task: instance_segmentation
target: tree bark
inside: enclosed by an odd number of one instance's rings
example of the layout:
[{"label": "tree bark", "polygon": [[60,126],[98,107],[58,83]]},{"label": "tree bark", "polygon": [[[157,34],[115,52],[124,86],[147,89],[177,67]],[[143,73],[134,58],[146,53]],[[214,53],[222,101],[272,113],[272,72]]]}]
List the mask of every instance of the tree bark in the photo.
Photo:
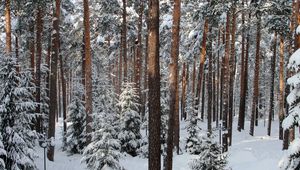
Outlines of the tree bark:
[{"label": "tree bark", "polygon": [[270,94],[269,109],[268,122],[268,126],[267,133],[269,137],[271,134],[272,115],[274,114],[274,87],[275,79],[274,81],[275,75],[276,59],[277,40],[277,34],[275,31],[274,37],[273,54],[273,56],[271,60],[271,77]]},{"label": "tree bark", "polygon": [[206,48],[207,34],[209,30],[208,20],[206,17],[204,24],[204,28],[203,37],[201,45],[200,60],[199,70],[198,77],[198,83],[196,89],[196,93],[194,106],[194,110],[197,114],[198,112],[199,105],[200,99],[200,94],[202,83],[204,68],[204,66],[206,58]]},{"label": "tree bark", "polygon": [[[141,93],[141,73],[142,55],[142,48],[143,50],[142,41],[142,30],[144,6],[144,0],[140,0],[139,4],[140,4],[139,10],[138,27],[138,34],[137,45],[135,67],[135,83],[139,98],[139,99],[142,99]],[[143,104],[142,100],[139,100],[142,101],[138,104],[140,104],[139,110],[139,113],[141,113],[143,105]]]},{"label": "tree bark", "polygon": [[181,104],[181,115],[182,119],[186,120],[187,116],[187,114],[185,110],[186,104],[186,94],[187,82],[188,70],[188,66],[187,68],[186,63],[183,63],[182,72],[182,89]]},{"label": "tree bark", "polygon": [[[40,113],[41,99],[41,69],[42,51],[42,41],[43,23],[43,18],[42,20],[43,14],[42,8],[39,4],[36,19],[36,29],[37,27],[36,36],[36,59],[36,76],[35,80],[36,86],[36,101],[38,104],[36,108],[36,113]],[[41,116],[38,116],[37,119],[36,129],[38,133],[42,133],[42,127],[41,120]]]},{"label": "tree bark", "polygon": [[[245,91],[245,83],[244,79],[245,73],[245,67],[247,67],[245,64],[245,13],[243,10],[242,15],[242,42],[241,59],[241,67],[240,84],[240,98],[239,109],[238,126],[237,130],[240,131],[242,130],[242,123],[245,119],[245,100],[246,96]],[[244,0],[242,2],[242,6],[244,6]]]},{"label": "tree bark", "polygon": [[128,0],[122,0],[123,4],[122,22],[122,55],[124,62],[124,73],[123,71],[124,75],[124,81],[128,80],[127,79],[128,70],[127,65],[128,65],[127,62],[127,18],[126,20],[127,15],[127,11],[126,9],[127,5],[126,1]]},{"label": "tree bark", "polygon": [[[48,138],[55,138],[55,119],[57,112],[57,70],[59,51],[59,46],[60,38],[59,33],[60,9],[60,5],[61,1],[60,0],[56,0],[55,6],[55,10],[53,24],[53,49],[52,47],[53,53],[51,59],[51,64],[50,85],[50,104],[49,109],[50,107],[49,116],[49,123]],[[50,161],[54,161],[54,146],[50,146],[48,150],[47,156]]]},{"label": "tree bark", "polygon": [[232,9],[232,20],[231,41],[231,47],[230,66],[230,76],[229,95],[229,103],[228,128],[228,134],[229,140],[228,145],[231,146],[232,142],[232,128],[234,112],[233,104],[234,98],[234,87],[236,67],[235,60],[235,41],[236,23],[236,5],[234,2]]},{"label": "tree bark", "polygon": [[173,147],[173,133],[174,135],[174,144],[177,150],[177,154],[179,154],[179,107],[178,109],[179,103],[178,82],[178,64],[179,46],[180,36],[179,38],[180,26],[181,4],[181,0],[174,0],[173,19],[172,33],[171,62],[169,68],[170,66],[170,77],[169,75],[170,81],[170,105],[169,120],[168,125],[167,146],[167,154],[166,159],[167,161],[166,166],[166,170],[172,170]]},{"label": "tree bark", "polygon": [[11,13],[10,0],[5,0],[5,24],[6,40],[6,53],[10,55],[10,54],[12,51],[11,33]]},{"label": "tree bark", "polygon": [[261,18],[258,18],[257,25],[256,43],[256,49],[255,66],[255,71],[253,89],[254,89],[252,105],[252,110],[250,126],[250,131],[249,133],[252,137],[254,134],[254,124],[256,119],[257,119],[256,115],[256,111],[258,103],[259,87],[259,79],[260,61],[260,50],[261,32]]},{"label": "tree bark", "polygon": [[149,99],[148,97],[149,103],[149,153],[148,166],[149,164],[148,170],[160,170],[161,166],[160,145],[160,129],[161,123],[160,108],[160,75],[159,52],[159,0],[149,0],[149,30],[148,28],[149,33],[148,44],[149,45],[148,50],[148,63],[149,67],[148,71]]},{"label": "tree bark", "polygon": [[62,104],[63,120],[63,144],[65,145],[67,141],[66,137],[67,131],[67,104],[66,100],[67,102],[66,96],[67,98],[66,91],[66,83],[64,75],[64,70],[62,56],[61,54],[59,58],[60,66],[60,76],[61,80],[62,96]]},{"label": "tree bark", "polygon": [[[212,42],[210,42],[208,46],[208,53],[209,60],[208,67],[207,84],[208,101],[207,102],[207,125],[208,135],[211,135],[212,131],[212,104],[213,100],[212,81],[213,76],[212,75],[213,67],[212,69],[213,61],[212,46]],[[205,85],[203,85],[203,88],[205,88]],[[201,99],[204,100],[204,98]]]},{"label": "tree bark", "polygon": [[279,110],[278,114],[279,118],[279,139],[282,140],[283,140],[283,131],[282,124],[284,117],[284,89],[285,91],[284,86],[284,39],[282,35],[280,35],[280,58],[279,75],[279,94],[280,92],[279,101]]},{"label": "tree bark", "polygon": [[87,137],[86,141],[88,145],[91,142],[92,124],[92,76],[92,61],[91,54],[90,35],[90,30],[89,11],[89,2],[88,0],[84,0],[84,35],[85,53],[85,84],[86,82],[85,89],[85,99],[86,119],[86,129]]},{"label": "tree bark", "polygon": [[[222,109],[223,107],[222,114],[222,121],[223,129],[226,130],[228,129],[228,119],[229,97],[229,93],[230,75],[229,77],[230,71],[229,65],[230,49],[230,14],[231,13],[227,12],[226,29],[226,36],[225,47],[224,66],[223,73],[224,79],[224,83],[222,91],[223,102],[222,105],[223,103]],[[228,149],[228,133],[223,133],[223,151],[227,151]]]}]

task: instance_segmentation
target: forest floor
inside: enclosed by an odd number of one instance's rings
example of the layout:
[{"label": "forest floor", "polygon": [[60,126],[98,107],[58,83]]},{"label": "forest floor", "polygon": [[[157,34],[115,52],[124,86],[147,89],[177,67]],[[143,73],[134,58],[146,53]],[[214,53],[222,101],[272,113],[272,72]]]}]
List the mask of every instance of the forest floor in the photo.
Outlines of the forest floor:
[{"label": "forest floor", "polygon": [[[282,147],[282,141],[278,140],[278,121],[274,121],[272,127],[272,132],[271,137],[267,136],[267,129],[264,125],[264,122],[259,122],[259,126],[255,127],[255,136],[250,136],[248,132],[250,127],[249,122],[246,122],[245,130],[239,133],[236,129],[236,123],[234,123],[233,134],[233,141],[232,145],[229,149],[229,161],[228,168],[234,170],[274,170],[278,169],[278,163],[283,153],[281,149]],[[55,161],[51,162],[47,160],[47,170],[85,170],[87,166],[83,163],[81,163],[81,155],[69,155],[65,152],[62,151],[62,123],[61,119],[57,125],[56,136]],[[126,155],[120,161],[123,167],[127,170],[147,170],[147,160],[139,157],[133,157]],[[174,170],[189,170],[188,165],[190,161],[194,156],[189,155],[183,151],[183,154],[179,155],[174,154]],[[36,161],[39,170],[43,170],[44,164],[44,153],[43,148],[37,147],[37,152],[39,156]],[[184,141],[187,134],[185,128],[186,122],[181,122],[181,147],[184,151]],[[206,127],[206,123],[200,122],[200,127],[205,130]],[[219,140],[218,134],[215,140]]]}]

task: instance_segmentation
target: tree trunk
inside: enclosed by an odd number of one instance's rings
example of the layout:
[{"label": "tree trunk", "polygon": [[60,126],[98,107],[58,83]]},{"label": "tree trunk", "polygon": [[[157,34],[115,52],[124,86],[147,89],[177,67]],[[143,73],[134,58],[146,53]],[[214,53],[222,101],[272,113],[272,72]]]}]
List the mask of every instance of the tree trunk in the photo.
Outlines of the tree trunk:
[{"label": "tree trunk", "polygon": [[[230,49],[230,14],[231,13],[227,12],[226,29],[226,36],[225,47],[224,66],[223,73],[224,79],[224,83],[222,91],[223,102],[222,105],[223,103],[222,109],[223,107],[222,114],[222,121],[223,129],[226,130],[228,129],[228,119],[229,97],[229,93],[230,75],[229,77],[230,71],[229,65]],[[228,149],[228,133],[223,133],[223,151],[227,151]]]},{"label": "tree trunk", "polygon": [[[86,68],[86,64],[85,61],[86,63],[85,52],[85,33],[83,33],[82,45],[82,49],[81,53],[82,57],[82,64],[81,62],[82,66],[81,64],[82,68],[82,75],[81,73],[82,79],[82,85],[85,91],[86,81],[85,83],[85,79],[86,71],[85,73]],[[83,94],[82,99],[84,102],[85,100],[85,94]]]},{"label": "tree trunk", "polygon": [[159,0],[149,0],[149,27],[148,32],[149,30],[148,46],[149,44],[148,51],[148,61],[149,67],[148,71],[149,99],[148,97],[149,103],[149,153],[148,166],[149,164],[148,170],[160,170],[161,166],[160,145],[160,128],[161,124],[160,107],[160,75],[159,52]]},{"label": "tree trunk", "polygon": [[34,39],[35,41],[34,34],[34,20],[32,20],[34,19],[30,20],[29,25],[29,29],[30,35],[28,39],[29,48],[30,54],[30,67],[32,72],[32,76],[35,77],[35,44]]},{"label": "tree trunk", "polygon": [[205,103],[206,100],[205,99],[206,87],[205,86],[207,77],[207,73],[204,72],[202,78],[203,78],[202,83],[202,90],[201,95],[202,93],[201,97],[202,101],[201,99],[201,111],[200,115],[201,121],[204,121]]},{"label": "tree trunk", "polygon": [[[143,99],[143,105],[142,116],[142,120],[146,119],[145,118],[145,114],[147,106],[146,104],[147,102],[147,97],[148,81],[148,75],[147,77],[148,69],[148,37],[149,37],[147,32],[146,37],[146,46],[145,55],[144,62],[145,60],[144,67],[144,82]],[[150,23],[148,21],[148,17],[146,17],[147,23]],[[146,24],[148,25],[150,24]]]},{"label": "tree trunk", "polygon": [[167,146],[167,154],[166,159],[167,161],[166,166],[166,170],[172,170],[173,145],[173,133],[174,135],[174,144],[177,149],[177,154],[179,154],[179,103],[178,82],[178,64],[179,46],[180,36],[179,38],[180,26],[181,4],[181,0],[174,0],[173,18],[172,35],[171,59],[170,68],[170,105],[169,120],[168,125]]},{"label": "tree trunk", "polygon": [[194,110],[197,114],[198,112],[199,105],[200,99],[200,94],[203,76],[205,60],[206,60],[206,48],[207,34],[209,30],[208,21],[208,19],[205,19],[204,28],[203,37],[201,45],[200,60],[199,70],[198,77],[198,83],[196,89],[196,93],[194,106]]},{"label": "tree trunk", "polygon": [[6,53],[10,55],[10,54],[12,51],[11,33],[11,15],[10,0],[5,0],[5,24],[6,40]]},{"label": "tree trunk", "polygon": [[66,96],[67,98],[66,93],[66,83],[64,75],[64,71],[63,64],[62,56],[61,54],[59,58],[60,66],[60,75],[61,79],[62,95],[62,104],[63,120],[63,144],[65,145],[67,141],[66,137],[67,131],[67,109]]},{"label": "tree trunk", "polygon": [[127,79],[128,70],[127,65],[128,65],[127,62],[127,21],[126,19],[127,15],[126,6],[127,8],[126,1],[128,0],[122,0],[123,4],[122,23],[122,55],[124,62],[124,81],[128,80]]},{"label": "tree trunk", "polygon": [[[37,27],[36,36],[36,54],[37,58],[36,63],[36,76],[35,80],[36,86],[36,101],[38,104],[36,108],[36,113],[40,113],[41,112],[40,108],[41,100],[41,69],[42,51],[42,41],[43,23],[43,18],[42,20],[43,14],[42,8],[39,4],[36,19],[36,29]],[[42,127],[41,120],[41,116],[38,116],[37,119],[36,129],[38,133],[42,133]]]},{"label": "tree trunk", "polygon": [[[48,138],[55,138],[55,119],[57,112],[57,70],[59,51],[59,47],[60,37],[59,33],[60,9],[60,5],[61,1],[60,0],[56,0],[55,7],[55,11],[54,18],[57,18],[53,20],[53,31],[54,29],[53,38],[53,53],[51,59],[51,64],[50,85],[50,104],[49,109],[50,107],[49,116],[49,123]],[[48,150],[47,156],[50,161],[54,161],[54,146],[50,146]]]},{"label": "tree trunk", "polygon": [[280,92],[279,101],[279,110],[278,114],[279,118],[279,139],[282,140],[283,140],[283,133],[282,122],[284,118],[284,89],[285,91],[284,86],[284,38],[281,34],[280,36],[280,59],[279,76],[279,94]]},{"label": "tree trunk", "polygon": [[270,96],[269,107],[268,124],[268,129],[267,133],[269,137],[271,134],[271,128],[272,116],[274,113],[274,93],[275,73],[276,61],[276,57],[277,41],[277,34],[275,31],[274,37],[273,54],[273,56],[271,60],[271,75]]},{"label": "tree trunk", "polygon": [[[137,45],[135,67],[135,83],[137,91],[140,100],[141,98],[142,100],[141,91],[141,73],[142,55],[142,48],[143,50],[142,41],[142,32],[143,20],[144,4],[144,0],[140,0],[139,4],[140,4],[139,10],[138,27],[138,34]],[[139,103],[140,105],[139,109],[139,113],[141,113],[143,105],[143,103],[141,99]]]},{"label": "tree trunk", "polygon": [[86,129],[87,137],[86,141],[88,145],[91,141],[92,125],[92,61],[91,54],[90,35],[90,30],[89,11],[89,2],[88,0],[84,0],[84,32],[85,38],[84,42],[85,46],[85,84],[86,82],[85,89],[85,99],[86,119]]},{"label": "tree trunk", "polygon": [[[242,130],[242,123],[245,119],[245,100],[246,96],[245,91],[245,83],[244,79],[245,73],[245,67],[247,67],[245,64],[245,27],[245,13],[243,10],[242,15],[242,42],[241,59],[241,67],[240,84],[240,98],[239,109],[238,126],[237,130],[240,131]],[[242,6],[244,6],[244,0],[242,2]]]},{"label": "tree trunk", "polygon": [[259,87],[259,79],[260,61],[260,50],[261,32],[260,34],[261,28],[261,18],[258,18],[257,25],[256,45],[256,50],[255,67],[255,71],[253,89],[254,89],[252,105],[252,110],[250,126],[250,131],[249,133],[252,137],[254,134],[254,124],[256,119],[257,119],[256,115],[256,111],[258,103]]},{"label": "tree trunk", "polygon": [[[207,125],[208,135],[211,135],[212,131],[212,104],[213,100],[212,85],[212,75],[213,67],[212,69],[213,61],[212,46],[212,42],[210,42],[208,46],[208,53],[209,60],[208,67],[207,84],[207,91],[208,95],[207,102]],[[205,87],[205,85],[202,86]],[[204,100],[204,98],[201,99]]]},{"label": "tree trunk", "polygon": [[182,89],[181,104],[181,116],[183,120],[186,120],[187,116],[185,109],[186,105],[186,94],[187,84],[188,68],[186,65],[186,63],[183,63],[182,74]]},{"label": "tree trunk", "polygon": [[229,103],[228,128],[228,134],[229,140],[228,145],[231,146],[232,142],[232,128],[234,112],[233,104],[234,98],[234,89],[235,75],[236,69],[235,71],[236,66],[235,62],[235,41],[236,23],[236,5],[234,2],[232,9],[232,20],[231,41],[231,48],[230,67],[230,76],[229,95]]}]

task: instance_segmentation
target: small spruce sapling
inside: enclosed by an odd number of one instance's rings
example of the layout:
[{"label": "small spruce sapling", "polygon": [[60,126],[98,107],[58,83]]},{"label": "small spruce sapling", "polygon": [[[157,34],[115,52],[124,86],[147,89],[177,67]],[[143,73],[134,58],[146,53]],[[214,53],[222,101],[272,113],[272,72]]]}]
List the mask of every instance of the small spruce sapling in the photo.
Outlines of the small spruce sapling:
[{"label": "small spruce sapling", "polygon": [[194,159],[192,161],[189,165],[192,170],[224,170],[227,164],[227,155],[223,154],[222,153],[222,149],[220,145],[216,142],[213,139],[212,135],[210,134],[209,133],[208,137],[204,137],[202,138],[201,151],[199,155]]},{"label": "small spruce sapling", "polygon": [[130,83],[124,83],[124,85],[122,89],[122,92],[119,97],[119,101],[117,105],[120,107],[120,112],[121,130],[118,136],[118,137],[121,142],[121,146],[122,152],[125,152],[133,156],[137,156],[137,152],[140,147],[141,134],[140,131],[141,122],[140,117],[138,112],[139,105],[137,101],[139,100],[134,87],[133,89],[134,84]]},{"label": "small spruce sapling", "polygon": [[73,154],[80,153],[81,153],[83,149],[85,146],[86,141],[85,134],[85,125],[86,115],[85,111],[84,102],[82,101],[83,93],[83,88],[81,84],[79,83],[78,82],[74,89],[74,92],[71,103],[68,107],[68,118],[67,120],[70,124],[67,129],[67,135],[66,133],[67,138],[66,147],[67,151],[68,151]]},{"label": "small spruce sapling", "polygon": [[98,104],[97,109],[98,113],[94,113],[93,124],[94,131],[92,134],[92,141],[85,149],[83,153],[84,156],[82,160],[87,163],[88,168],[93,170],[96,169],[102,170],[107,169],[121,170],[122,168],[119,163],[120,153],[121,147],[119,139],[118,140],[117,135],[120,129],[119,126],[119,120],[117,114],[115,110],[114,98],[115,96],[110,87],[103,85],[98,87],[100,93],[96,99]]}]

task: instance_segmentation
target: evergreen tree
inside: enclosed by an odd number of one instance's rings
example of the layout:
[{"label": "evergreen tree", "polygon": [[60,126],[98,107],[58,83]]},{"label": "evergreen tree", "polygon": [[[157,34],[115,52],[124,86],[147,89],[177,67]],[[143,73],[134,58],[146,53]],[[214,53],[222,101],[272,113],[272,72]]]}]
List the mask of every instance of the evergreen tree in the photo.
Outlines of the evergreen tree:
[{"label": "evergreen tree", "polygon": [[5,163],[3,159],[2,158],[6,156],[6,150],[5,152],[4,147],[2,141],[2,139],[3,141],[2,136],[0,132],[0,169],[5,169]]},{"label": "evergreen tree", "polygon": [[94,121],[93,125],[94,131],[92,135],[92,140],[90,144],[86,148],[83,153],[84,156],[82,160],[87,163],[88,168],[93,169],[101,170],[107,168],[113,169],[117,170],[122,169],[119,163],[120,153],[121,147],[120,142],[117,137],[117,135],[120,129],[119,126],[119,122],[118,118],[117,113],[114,109],[115,108],[114,101],[114,93],[112,93],[111,88],[102,84],[102,85],[98,87],[99,96],[95,100],[98,105],[97,105],[96,109],[99,112],[94,114]]},{"label": "evergreen tree", "polygon": [[30,89],[35,87],[29,87],[30,82],[32,82],[32,78],[28,77],[29,74],[23,73],[20,77],[16,70],[16,59],[13,57],[5,57],[1,59],[2,65],[0,71],[0,79],[3,84],[1,89],[0,104],[0,113],[1,123],[0,129],[2,133],[4,150],[5,150],[7,154],[4,158],[6,168],[15,170],[24,169],[36,169],[36,166],[34,162],[35,153],[34,152],[34,141],[36,138],[36,132],[31,130],[31,123],[35,117],[34,111],[36,106],[34,102],[32,101],[33,97]]},{"label": "evergreen tree", "polygon": [[67,138],[66,147],[69,152],[74,153],[81,153],[85,145],[85,123],[86,115],[85,110],[84,103],[82,100],[83,92],[83,88],[81,84],[77,83],[77,86],[75,86],[72,100],[69,106],[68,107],[68,111],[69,113],[67,121],[71,123],[72,124],[68,126],[67,131]]},{"label": "evergreen tree", "polygon": [[92,142],[90,143],[84,151],[83,154],[84,156],[82,160],[86,162],[89,169],[96,170],[94,169],[101,170],[106,168],[104,167],[108,167],[112,169],[117,170],[122,169],[119,163],[120,151],[121,146],[119,140],[115,138],[117,132],[116,131],[114,126],[115,118],[113,118],[113,115],[103,112],[99,114],[95,120],[96,121],[97,121],[101,124],[98,124],[99,128],[93,132]]},{"label": "evergreen tree", "polygon": [[122,151],[127,153],[133,156],[137,156],[137,150],[139,149],[141,136],[140,131],[141,122],[140,117],[137,111],[139,106],[138,101],[137,103],[138,97],[132,83],[124,83],[124,85],[122,89],[122,93],[120,95],[119,103],[117,104],[120,108],[120,112],[121,130],[118,136],[119,140],[121,141]]},{"label": "evergreen tree", "polygon": [[[291,77],[287,80],[287,84],[290,85],[291,89],[292,89],[287,97],[287,101],[290,107],[289,108],[289,112],[288,116],[284,119],[282,125],[284,129],[289,129],[295,126],[299,126],[300,124],[299,118],[300,116],[299,108],[300,104],[299,102],[300,96],[299,92],[300,88],[300,82],[299,75],[300,77],[299,66],[300,62],[299,59],[300,53],[300,49],[298,49],[290,58],[289,62],[288,67],[290,70],[295,72],[296,74]],[[288,149],[281,160],[280,164],[280,168],[286,170],[295,169],[299,169],[300,167],[300,142],[299,138],[292,141]]]},{"label": "evergreen tree", "polygon": [[226,157],[227,159],[227,156],[222,154],[222,149],[220,145],[217,142],[213,141],[212,135],[209,135],[209,137],[203,139],[202,145],[200,146],[201,150],[201,152],[190,164],[190,168],[193,170],[223,170],[226,166],[227,162]]},{"label": "evergreen tree", "polygon": [[198,118],[195,116],[190,116],[189,121],[189,123],[186,128],[187,128],[188,136],[186,140],[186,144],[185,148],[188,153],[193,154],[198,154],[203,150],[200,150],[204,148],[201,148],[202,143],[201,138],[199,135],[199,130],[201,129],[197,126],[197,122]]}]

